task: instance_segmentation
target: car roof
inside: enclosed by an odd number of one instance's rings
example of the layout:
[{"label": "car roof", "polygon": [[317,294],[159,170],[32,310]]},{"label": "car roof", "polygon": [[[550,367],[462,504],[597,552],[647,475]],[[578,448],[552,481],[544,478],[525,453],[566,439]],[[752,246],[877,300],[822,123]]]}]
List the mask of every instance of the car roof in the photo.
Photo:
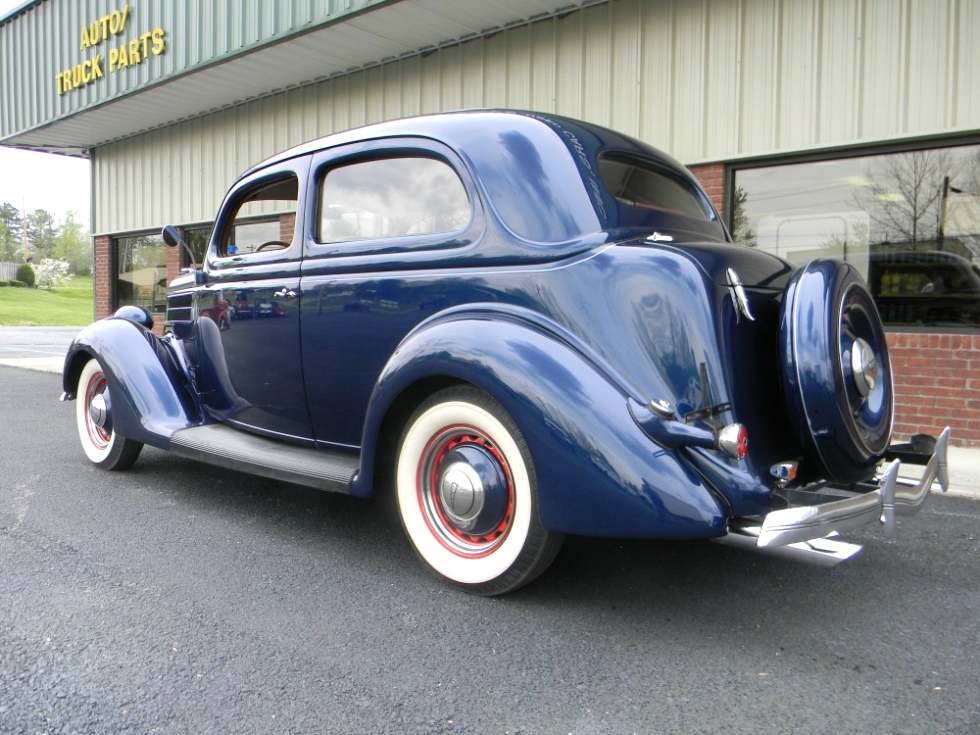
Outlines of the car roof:
[{"label": "car roof", "polygon": [[570,240],[618,226],[616,204],[601,183],[597,163],[600,153],[610,151],[638,156],[668,169],[697,188],[697,181],[682,165],[659,150],[620,133],[593,124],[546,113],[495,109],[449,112],[378,123],[319,138],[288,149],[250,168],[243,177],[291,159],[354,143],[376,140],[419,138],[437,142],[448,147],[470,167],[489,196],[499,217],[513,232],[525,240],[551,243]]},{"label": "car roof", "polygon": [[[397,137],[420,137],[443,141],[455,148],[452,142],[472,138],[474,129],[479,129],[484,139],[488,141],[518,126],[524,133],[536,138],[540,135],[561,136],[561,131],[576,128],[589,131],[599,139],[612,143],[618,148],[632,148],[667,165],[683,168],[682,164],[660,151],[628,136],[595,124],[547,113],[504,109],[481,109],[448,112],[404,118],[361,126],[308,141],[274,155],[252,166],[244,175],[295,157],[355,142]],[[531,133],[536,127],[538,134]]]}]

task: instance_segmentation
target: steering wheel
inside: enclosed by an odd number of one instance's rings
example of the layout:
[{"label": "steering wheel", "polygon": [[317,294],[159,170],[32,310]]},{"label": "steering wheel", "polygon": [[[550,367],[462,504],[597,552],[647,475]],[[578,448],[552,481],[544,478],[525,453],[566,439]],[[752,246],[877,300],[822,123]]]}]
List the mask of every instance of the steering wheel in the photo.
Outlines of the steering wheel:
[{"label": "steering wheel", "polygon": [[285,242],[276,240],[272,240],[264,243],[257,248],[256,248],[255,252],[260,252],[267,249],[276,250],[285,249],[289,247],[289,244]]}]

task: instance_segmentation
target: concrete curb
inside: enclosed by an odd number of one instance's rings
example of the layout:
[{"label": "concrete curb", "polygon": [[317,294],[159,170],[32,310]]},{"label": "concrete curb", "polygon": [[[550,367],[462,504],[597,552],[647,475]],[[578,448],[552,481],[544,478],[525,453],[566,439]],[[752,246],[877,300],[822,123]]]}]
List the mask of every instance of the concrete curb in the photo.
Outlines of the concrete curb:
[{"label": "concrete curb", "polygon": [[0,359],[0,365],[33,370],[42,372],[61,373],[64,367],[64,357],[38,357],[36,358],[14,358]]}]

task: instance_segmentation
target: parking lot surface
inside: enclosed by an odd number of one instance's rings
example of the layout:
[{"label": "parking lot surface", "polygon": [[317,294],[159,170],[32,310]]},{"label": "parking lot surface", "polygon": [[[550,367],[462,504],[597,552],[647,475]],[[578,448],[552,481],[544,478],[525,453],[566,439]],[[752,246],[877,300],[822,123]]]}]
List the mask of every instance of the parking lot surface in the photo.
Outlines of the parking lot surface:
[{"label": "parking lot surface", "polygon": [[934,496],[920,516],[902,520],[893,540],[871,530],[857,538],[868,546],[856,560],[831,570],[809,567],[707,543],[664,543],[570,539],[552,568],[531,586],[498,600],[473,597],[444,586],[421,567],[383,503],[333,496],[211,468],[148,448],[128,473],[105,473],[87,464],[75,435],[72,404],[58,403],[59,376],[0,366],[0,468],[0,733],[352,733],[685,733],[748,732],[979,733],[980,503]]}]

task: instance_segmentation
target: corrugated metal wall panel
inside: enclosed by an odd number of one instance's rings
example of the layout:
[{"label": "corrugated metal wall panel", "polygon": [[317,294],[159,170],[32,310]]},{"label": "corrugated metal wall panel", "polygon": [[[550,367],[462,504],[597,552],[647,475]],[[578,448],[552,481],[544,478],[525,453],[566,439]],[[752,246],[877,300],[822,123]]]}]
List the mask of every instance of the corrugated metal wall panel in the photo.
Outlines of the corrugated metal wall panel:
[{"label": "corrugated metal wall panel", "polygon": [[641,35],[639,6],[634,3],[616,3],[611,6],[612,17],[610,22],[609,39],[612,49],[612,60],[611,75],[608,81],[610,92],[612,109],[608,123],[613,129],[639,132],[640,111],[644,103],[641,81]]},{"label": "corrugated metal wall panel", "polygon": [[817,61],[821,70],[816,89],[819,96],[819,104],[816,112],[817,124],[814,139],[815,144],[825,144],[829,141],[854,138],[856,130],[854,116],[856,112],[854,87],[857,80],[860,38],[858,32],[858,3],[850,0],[839,0],[822,3],[822,12],[817,29],[820,35],[819,57]]},{"label": "corrugated metal wall panel", "polygon": [[773,116],[779,109],[778,103],[780,88],[776,82],[783,71],[780,39],[782,31],[779,21],[778,0],[742,0],[741,17],[752,21],[741,24],[741,36],[737,42],[740,49],[740,75],[739,86],[744,103],[740,112],[740,147],[748,149],[770,149],[777,146],[778,132],[778,119]]},{"label": "corrugated metal wall panel", "polygon": [[708,28],[706,60],[705,114],[708,124],[705,129],[703,146],[707,149],[732,150],[739,146],[743,113],[741,106],[742,67],[737,61],[741,54],[742,38],[740,4],[732,3],[712,6],[707,20]]},{"label": "corrugated metal wall panel", "polygon": [[[95,157],[98,191],[95,229],[103,233],[155,228],[168,221],[190,223],[210,220],[227,186],[244,168],[285,147],[335,131],[405,115],[475,107],[515,107],[557,112],[606,124],[647,141],[690,163],[877,141],[896,137],[980,129],[980,54],[974,39],[980,18],[980,2],[965,0],[617,0],[286,92],[99,149]],[[252,19],[256,6],[245,4],[235,18],[206,20],[229,28],[231,44],[257,24],[302,23],[305,4],[295,0],[286,9]]]},{"label": "corrugated metal wall panel", "polygon": [[556,21],[555,56],[556,94],[554,102],[554,111],[560,114],[578,118],[584,116],[583,108],[584,104],[582,78],[584,34],[582,14],[575,14]]},{"label": "corrugated metal wall panel", "polygon": [[780,65],[777,75],[779,88],[778,127],[779,134],[777,147],[807,146],[815,138],[816,126],[816,111],[819,107],[818,88],[818,76],[819,34],[812,32],[818,25],[820,0],[801,0],[793,3],[783,3],[781,8]]},{"label": "corrugated metal wall panel", "polygon": [[[910,5],[909,34],[907,62],[909,71],[908,116],[907,126],[913,129],[923,129],[937,122],[943,126],[948,125],[948,95],[946,53],[936,57],[936,52],[941,49],[948,52],[952,35],[950,31],[950,2],[937,2],[933,0],[911,0]],[[980,28],[975,28],[975,32],[980,32]]]},{"label": "corrugated metal wall panel", "polygon": [[[581,94],[581,115],[585,115],[587,109],[595,122],[610,127],[614,95],[612,67],[613,59],[613,32],[610,6],[606,5],[595,9],[589,16],[588,28],[582,27]],[[621,86],[624,80],[616,79],[616,99],[626,93]]]},{"label": "corrugated metal wall panel", "polygon": [[531,68],[529,72],[531,81],[529,108],[533,105],[538,111],[554,112],[556,103],[557,85],[556,22],[537,23],[530,27],[529,36]]},{"label": "corrugated metal wall panel", "polygon": [[703,149],[705,118],[706,77],[705,61],[708,51],[706,39],[708,25],[707,0],[692,0],[676,4],[674,35],[674,68],[675,78],[673,82],[674,96],[668,103],[671,110],[670,124],[674,132],[673,141],[674,150],[699,150]]},{"label": "corrugated metal wall panel", "polygon": [[953,21],[954,29],[951,33],[951,52],[947,66],[952,84],[951,93],[952,119],[956,125],[961,120],[980,121],[980,96],[977,92],[980,87],[980,43],[978,39],[980,24],[980,3],[970,0],[962,0],[954,5],[957,11]]},{"label": "corrugated metal wall panel", "polygon": [[651,5],[642,5],[640,12],[640,70],[643,105],[641,111],[639,137],[647,141],[660,140],[659,145],[669,151],[676,151],[671,119],[675,88],[674,29],[675,23],[673,2]]}]

